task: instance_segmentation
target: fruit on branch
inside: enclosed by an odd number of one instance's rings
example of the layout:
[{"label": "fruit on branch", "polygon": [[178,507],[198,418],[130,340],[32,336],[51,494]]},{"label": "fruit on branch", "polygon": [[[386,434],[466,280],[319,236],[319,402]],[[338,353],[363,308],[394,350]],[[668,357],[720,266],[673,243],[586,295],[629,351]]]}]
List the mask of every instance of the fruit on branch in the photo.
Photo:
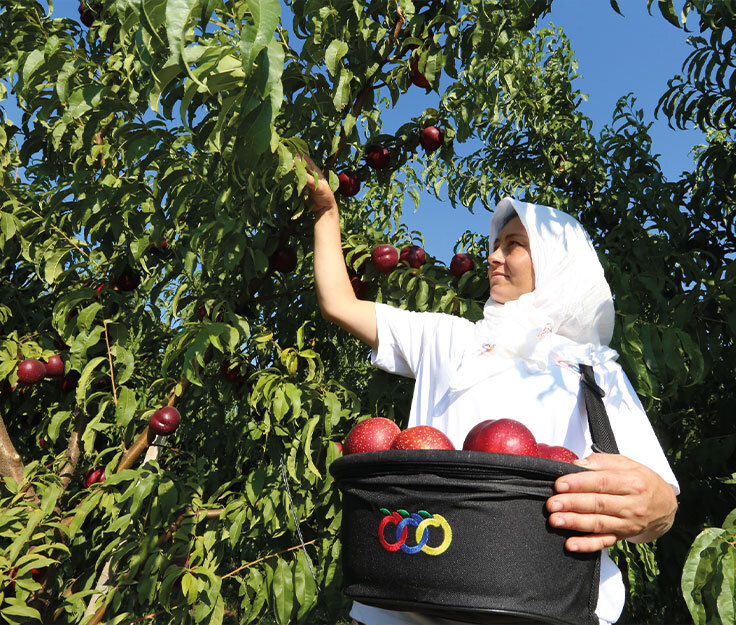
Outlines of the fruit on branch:
[{"label": "fruit on branch", "polygon": [[41,381],[46,375],[46,369],[43,363],[36,359],[25,359],[19,363],[17,369],[18,381],[24,385],[32,385]]},{"label": "fruit on branch", "polygon": [[86,27],[91,27],[95,20],[95,13],[84,3],[86,2],[81,2],[78,7],[78,11],[80,16],[80,20]]},{"label": "fruit on branch", "polygon": [[389,450],[394,439],[401,431],[397,424],[389,419],[382,417],[374,417],[362,421],[352,428],[345,439],[343,449],[344,455],[373,451]]},{"label": "fruit on branch", "polygon": [[296,269],[297,263],[297,254],[293,247],[287,245],[283,245],[274,252],[270,259],[272,266],[281,273],[291,273]]},{"label": "fruit on branch", "polygon": [[383,144],[371,144],[366,147],[366,162],[369,167],[376,169],[384,169],[390,164],[390,152]]},{"label": "fruit on branch", "polygon": [[463,450],[472,450],[476,436],[485,426],[496,420],[493,419],[489,419],[480,422],[473,427],[467,434],[463,444]]},{"label": "fruit on branch", "polygon": [[575,453],[563,446],[552,446],[545,444],[539,442],[538,447],[539,457],[565,462],[573,463],[572,462],[578,459],[578,457]]},{"label": "fruit on branch", "polygon": [[507,418],[494,420],[478,431],[469,449],[473,451],[479,451],[523,455],[536,457],[539,455],[537,442],[531,431],[521,423],[515,420]]},{"label": "fruit on branch", "polygon": [[62,392],[66,393],[72,391],[76,388],[81,375],[79,372],[73,370],[68,373],[59,381],[59,385]]},{"label": "fruit on branch", "polygon": [[358,299],[365,299],[367,295],[369,287],[369,284],[361,279],[359,276],[355,275],[350,278],[351,286],[355,294]]},{"label": "fruit on branch", "polygon": [[84,480],[84,486],[89,487],[96,483],[100,483],[104,482],[105,478],[105,472],[104,467],[94,467],[89,470],[86,474]]},{"label": "fruit on branch", "polygon": [[426,255],[424,250],[422,247],[415,245],[409,245],[402,249],[398,260],[407,262],[412,268],[418,268],[426,263]]},{"label": "fruit on branch", "polygon": [[450,272],[458,278],[468,271],[474,268],[474,264],[472,258],[468,255],[464,253],[456,253],[453,257],[450,264]]},{"label": "fruit on branch", "polygon": [[52,355],[45,364],[46,376],[50,378],[60,378],[64,376],[64,371],[65,367],[60,355]]},{"label": "fruit on branch", "polygon": [[94,290],[93,297],[94,299],[98,299],[105,286],[105,283],[101,283],[96,286]]},{"label": "fruit on branch", "polygon": [[425,76],[419,70],[417,57],[413,57],[410,61],[410,71],[411,69],[410,78],[411,82],[415,85],[425,89],[428,91],[431,90],[431,85]]},{"label": "fruit on branch", "polygon": [[119,291],[124,292],[129,292],[135,290],[139,285],[141,280],[139,274],[129,267],[125,267],[119,276],[114,281],[114,288]]},{"label": "fruit on branch", "polygon": [[240,364],[236,362],[227,362],[223,361],[221,364],[221,378],[232,383],[241,383],[246,380],[246,376],[242,374]]},{"label": "fruit on branch", "polygon": [[447,450],[454,450],[455,448],[449,438],[441,431],[431,426],[423,425],[408,428],[396,436],[391,445],[391,449],[396,450],[418,449]]},{"label": "fruit on branch", "polygon": [[149,419],[149,429],[157,435],[166,436],[172,434],[179,426],[181,418],[179,411],[174,406],[165,406],[155,411]]},{"label": "fruit on branch", "polygon": [[341,172],[338,176],[339,183],[338,192],[345,197],[351,197],[356,195],[360,189],[360,180],[356,171],[348,170]]},{"label": "fruit on branch", "polygon": [[148,249],[148,253],[155,255],[159,255],[167,251],[168,244],[166,240],[161,240],[159,245],[151,244]]},{"label": "fruit on branch", "polygon": [[426,152],[433,152],[441,147],[444,139],[442,130],[434,126],[429,126],[421,130],[419,142]]},{"label": "fruit on branch", "polygon": [[399,261],[399,252],[393,245],[387,244],[382,244],[375,247],[371,253],[371,260],[376,270],[380,273],[386,274],[391,272],[397,265]]},{"label": "fruit on branch", "polygon": [[43,567],[39,568],[31,568],[31,575],[33,580],[38,583],[41,583],[45,577],[48,571],[48,567]]}]

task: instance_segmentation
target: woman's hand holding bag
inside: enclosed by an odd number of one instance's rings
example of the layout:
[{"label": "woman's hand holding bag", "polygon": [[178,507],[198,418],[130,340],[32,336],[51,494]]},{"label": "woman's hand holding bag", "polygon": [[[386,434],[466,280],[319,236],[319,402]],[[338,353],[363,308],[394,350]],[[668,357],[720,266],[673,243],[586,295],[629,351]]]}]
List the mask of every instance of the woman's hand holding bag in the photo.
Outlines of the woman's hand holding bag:
[{"label": "woman's hand holding bag", "polygon": [[612,546],[617,540],[626,539],[636,543],[648,542],[664,534],[672,525],[677,508],[677,501],[672,487],[656,473],[644,465],[622,455],[597,453],[574,463],[592,470],[563,476],[554,482],[557,494],[548,499],[546,507],[550,513],[549,522],[554,527],[576,530],[590,535],[567,538],[565,545],[569,551],[592,552]]}]

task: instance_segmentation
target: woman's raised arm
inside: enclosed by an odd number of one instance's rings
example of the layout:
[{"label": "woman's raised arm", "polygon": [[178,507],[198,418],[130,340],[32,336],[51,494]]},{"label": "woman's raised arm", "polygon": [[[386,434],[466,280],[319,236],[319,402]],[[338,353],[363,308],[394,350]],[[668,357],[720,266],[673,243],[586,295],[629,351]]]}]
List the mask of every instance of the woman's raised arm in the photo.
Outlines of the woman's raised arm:
[{"label": "woman's raised arm", "polygon": [[358,299],[351,286],[342,251],[341,236],[338,208],[334,194],[321,171],[307,155],[301,155],[310,169],[318,174],[318,180],[308,174],[307,186],[315,215],[314,236],[314,268],[315,284],[320,308],[323,317],[337,324],[375,349],[378,343],[375,303]]}]

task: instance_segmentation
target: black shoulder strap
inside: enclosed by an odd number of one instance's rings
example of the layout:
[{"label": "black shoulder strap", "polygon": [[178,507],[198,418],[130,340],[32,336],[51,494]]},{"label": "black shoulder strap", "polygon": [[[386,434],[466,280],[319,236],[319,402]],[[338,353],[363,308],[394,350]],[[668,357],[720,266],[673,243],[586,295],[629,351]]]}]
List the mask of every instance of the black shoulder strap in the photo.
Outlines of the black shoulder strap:
[{"label": "black shoulder strap", "polygon": [[592,447],[594,452],[618,454],[619,452],[606,410],[602,400],[605,393],[596,383],[592,366],[580,364],[581,382],[588,418],[589,427],[593,443]]}]

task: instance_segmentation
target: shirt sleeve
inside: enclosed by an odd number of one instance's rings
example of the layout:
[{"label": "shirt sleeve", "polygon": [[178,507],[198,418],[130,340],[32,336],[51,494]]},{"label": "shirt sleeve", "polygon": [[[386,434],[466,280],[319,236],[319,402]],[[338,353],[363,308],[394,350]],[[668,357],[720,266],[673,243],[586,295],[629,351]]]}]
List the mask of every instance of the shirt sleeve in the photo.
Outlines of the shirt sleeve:
[{"label": "shirt sleeve", "polygon": [[423,357],[427,351],[433,348],[436,341],[445,340],[450,344],[449,338],[452,333],[453,317],[438,313],[416,312],[400,309],[381,303],[376,303],[376,316],[378,335],[378,348],[372,351],[371,358],[372,364],[388,372],[412,378],[416,378]]},{"label": "shirt sleeve", "polygon": [[672,470],[640,401],[627,376],[618,363],[612,363],[612,367],[604,375],[601,385],[606,393],[604,401],[620,453],[650,468],[671,485],[676,495],[680,493],[679,484]]}]

